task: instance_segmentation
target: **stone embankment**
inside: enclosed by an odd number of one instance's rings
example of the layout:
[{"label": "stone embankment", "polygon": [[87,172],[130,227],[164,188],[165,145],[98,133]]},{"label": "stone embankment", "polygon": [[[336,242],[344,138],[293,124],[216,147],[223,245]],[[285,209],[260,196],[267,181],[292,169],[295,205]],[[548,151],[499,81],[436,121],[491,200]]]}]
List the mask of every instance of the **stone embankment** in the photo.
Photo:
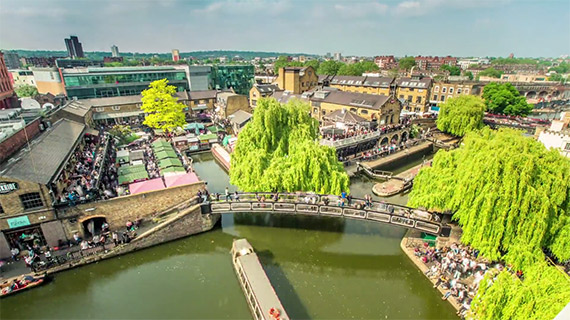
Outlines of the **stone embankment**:
[{"label": "stone embankment", "polygon": [[421,168],[427,165],[432,162],[425,162],[401,173],[393,177],[385,182],[375,184],[372,189],[373,193],[378,196],[383,197],[388,197],[399,193],[409,188],[412,184],[415,177],[419,172]]}]

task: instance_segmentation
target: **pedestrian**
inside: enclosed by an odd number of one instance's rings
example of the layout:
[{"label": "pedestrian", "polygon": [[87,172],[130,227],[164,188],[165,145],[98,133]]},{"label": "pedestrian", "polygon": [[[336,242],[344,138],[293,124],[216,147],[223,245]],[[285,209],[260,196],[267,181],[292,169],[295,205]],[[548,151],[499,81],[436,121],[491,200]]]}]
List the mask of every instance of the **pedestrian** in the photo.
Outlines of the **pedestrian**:
[{"label": "pedestrian", "polygon": [[18,261],[18,257],[19,253],[20,252],[18,248],[15,247],[11,249],[11,254],[13,262]]},{"label": "pedestrian", "polygon": [[225,195],[226,201],[231,201],[231,197],[229,192],[229,188],[227,186],[225,189]]},{"label": "pedestrian", "polygon": [[115,245],[116,246],[117,246],[119,242],[118,240],[118,236],[116,232],[113,232],[112,234],[112,238]]},{"label": "pedestrian", "polygon": [[237,191],[235,191],[234,196],[234,200],[238,202],[241,201],[239,199],[239,195]]}]

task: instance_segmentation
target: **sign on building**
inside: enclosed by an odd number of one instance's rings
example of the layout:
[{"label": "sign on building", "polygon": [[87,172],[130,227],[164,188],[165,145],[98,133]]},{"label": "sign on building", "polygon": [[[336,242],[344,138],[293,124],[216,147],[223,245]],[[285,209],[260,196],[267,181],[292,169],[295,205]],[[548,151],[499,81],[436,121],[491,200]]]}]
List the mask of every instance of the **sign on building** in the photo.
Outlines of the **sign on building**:
[{"label": "sign on building", "polygon": [[7,219],[8,224],[10,228],[16,228],[30,225],[30,222],[28,216],[21,216],[19,217],[11,218]]},{"label": "sign on building", "polygon": [[19,189],[18,183],[14,182],[0,182],[0,194],[7,194],[17,190]]}]

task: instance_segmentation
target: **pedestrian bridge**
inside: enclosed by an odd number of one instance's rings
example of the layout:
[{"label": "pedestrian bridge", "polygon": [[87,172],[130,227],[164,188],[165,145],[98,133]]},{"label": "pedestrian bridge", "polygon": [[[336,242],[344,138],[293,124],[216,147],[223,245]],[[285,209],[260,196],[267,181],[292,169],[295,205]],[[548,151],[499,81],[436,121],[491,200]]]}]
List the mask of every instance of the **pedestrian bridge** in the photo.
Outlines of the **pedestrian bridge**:
[{"label": "pedestrian bridge", "polygon": [[389,203],[373,201],[370,205],[365,206],[365,200],[353,198],[350,205],[342,205],[338,203],[339,197],[333,195],[301,194],[281,193],[277,194],[277,200],[274,193],[238,193],[238,200],[233,194],[231,200],[227,201],[221,197],[219,201],[214,201],[209,205],[212,213],[264,212],[287,214],[297,214],[313,216],[324,216],[341,217],[383,223],[406,228],[419,230],[427,233],[445,237],[449,236],[448,232],[442,232],[444,228],[441,222],[441,218],[438,214],[427,211]]}]

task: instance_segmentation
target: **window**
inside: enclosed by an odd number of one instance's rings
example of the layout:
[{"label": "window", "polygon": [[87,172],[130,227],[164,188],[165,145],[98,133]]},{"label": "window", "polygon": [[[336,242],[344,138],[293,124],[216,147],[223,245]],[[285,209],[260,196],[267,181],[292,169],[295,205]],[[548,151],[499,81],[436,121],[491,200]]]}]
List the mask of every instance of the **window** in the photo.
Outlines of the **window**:
[{"label": "window", "polygon": [[408,102],[412,102],[413,97],[410,95],[407,97],[407,100]]},{"label": "window", "polygon": [[25,210],[26,209],[32,209],[40,207],[43,207],[43,203],[39,193],[37,192],[31,192],[33,193],[28,193],[20,195],[20,199]]},{"label": "window", "polygon": [[113,106],[112,109],[113,110],[117,111],[120,110],[120,106]]},{"label": "window", "polygon": [[318,108],[314,108],[313,111],[314,114],[318,114]]},{"label": "window", "polygon": [[361,110],[361,112],[359,113],[364,114],[368,114],[368,111],[366,110]]},{"label": "window", "polygon": [[2,206],[0,204],[0,214],[4,214],[5,212]]},{"label": "window", "polygon": [[445,101],[445,96],[443,95],[442,94],[441,99],[442,102]]},{"label": "window", "polygon": [[434,94],[433,99],[435,101],[439,100],[438,99],[438,95],[436,94]]},{"label": "window", "polygon": [[104,108],[102,107],[97,107],[96,110],[96,112],[104,112]]},{"label": "window", "polygon": [[439,92],[439,86],[435,86],[435,87],[434,91],[437,92]]},{"label": "window", "polygon": [[322,115],[326,115],[326,111],[324,109],[322,112]]},{"label": "window", "polygon": [[469,89],[465,89],[464,92],[464,94],[467,94],[465,95],[469,94]]},{"label": "window", "polygon": [[442,93],[446,93],[447,89],[448,88],[444,87],[442,89]]},{"label": "window", "polygon": [[452,87],[449,88],[449,93],[452,94],[453,94],[454,88]]},{"label": "window", "polygon": [[570,151],[570,143],[566,143],[566,146],[565,144],[564,150],[569,151]]},{"label": "window", "polygon": [[463,89],[459,88],[457,90],[457,94],[461,94],[462,90]]}]

